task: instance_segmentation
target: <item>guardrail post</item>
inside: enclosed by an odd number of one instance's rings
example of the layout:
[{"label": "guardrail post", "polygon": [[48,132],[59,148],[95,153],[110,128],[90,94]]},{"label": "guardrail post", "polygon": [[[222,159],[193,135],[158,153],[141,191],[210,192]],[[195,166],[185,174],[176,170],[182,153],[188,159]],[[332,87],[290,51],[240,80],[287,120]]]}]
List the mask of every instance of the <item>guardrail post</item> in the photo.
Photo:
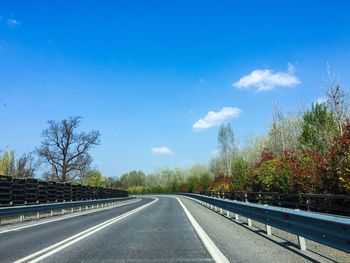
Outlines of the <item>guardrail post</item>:
[{"label": "guardrail post", "polygon": [[36,215],[37,219],[40,219],[40,213],[36,213],[38,214]]},{"label": "guardrail post", "polygon": [[63,208],[62,210],[62,215],[64,215],[64,211],[65,212]]},{"label": "guardrail post", "polygon": [[298,241],[300,250],[305,251],[307,250],[306,245],[306,241],[304,237],[298,236],[296,237],[298,237]]},{"label": "guardrail post", "polygon": [[74,212],[74,208],[71,208],[71,212],[73,213]]},{"label": "guardrail post", "polygon": [[23,222],[24,216],[25,215],[20,215],[19,220],[19,222]]},{"label": "guardrail post", "polygon": [[239,215],[237,214],[235,214],[235,220],[238,221],[239,219]]},{"label": "guardrail post", "polygon": [[53,211],[50,211],[50,215],[52,218],[53,214]]},{"label": "guardrail post", "polygon": [[[266,225],[266,234],[270,236],[271,234],[272,236],[271,226],[266,224],[265,227]],[[264,206],[268,207],[267,203],[266,205],[265,203]],[[269,219],[268,220],[269,222]]]},{"label": "guardrail post", "polygon": [[220,213],[223,214],[223,210],[224,209],[220,208]]},{"label": "guardrail post", "polygon": [[227,209],[226,214],[228,218],[230,215],[230,213]]},{"label": "guardrail post", "polygon": [[272,235],[271,225],[270,227],[270,225],[266,225],[266,234],[270,236],[271,235]]},{"label": "guardrail post", "polygon": [[249,218],[247,218],[248,226],[251,227],[252,225],[252,220]]}]

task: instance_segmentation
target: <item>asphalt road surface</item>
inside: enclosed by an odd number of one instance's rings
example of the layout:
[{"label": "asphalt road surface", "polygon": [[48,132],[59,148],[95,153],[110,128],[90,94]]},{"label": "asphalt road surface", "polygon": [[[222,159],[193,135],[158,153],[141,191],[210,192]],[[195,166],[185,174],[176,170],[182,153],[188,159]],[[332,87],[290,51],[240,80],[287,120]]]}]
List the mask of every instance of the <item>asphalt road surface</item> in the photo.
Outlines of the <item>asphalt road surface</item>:
[{"label": "asphalt road surface", "polygon": [[159,196],[151,197],[147,196],[138,201],[121,206],[108,209],[102,209],[93,213],[83,214],[58,220],[54,219],[44,224],[37,224],[51,219],[45,219],[26,225],[14,225],[6,229],[0,227],[0,262],[216,262],[339,262],[348,257],[339,257],[335,260],[309,252],[303,253],[258,234],[186,198],[176,198],[168,196]]}]

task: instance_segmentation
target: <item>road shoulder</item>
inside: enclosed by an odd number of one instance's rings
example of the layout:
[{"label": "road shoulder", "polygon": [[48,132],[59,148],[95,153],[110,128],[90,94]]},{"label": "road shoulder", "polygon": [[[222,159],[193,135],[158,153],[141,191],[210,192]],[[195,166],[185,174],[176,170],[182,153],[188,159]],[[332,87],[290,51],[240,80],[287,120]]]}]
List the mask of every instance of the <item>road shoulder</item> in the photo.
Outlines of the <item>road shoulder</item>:
[{"label": "road shoulder", "polygon": [[185,197],[180,197],[183,203],[189,210],[193,216],[218,247],[231,262],[307,262],[346,262],[346,252],[343,256],[338,254],[335,260],[326,255],[322,255],[319,253],[312,251],[301,252],[296,245],[285,239],[274,235],[268,237],[261,228],[253,227],[249,227],[242,222],[238,223],[203,206]]}]

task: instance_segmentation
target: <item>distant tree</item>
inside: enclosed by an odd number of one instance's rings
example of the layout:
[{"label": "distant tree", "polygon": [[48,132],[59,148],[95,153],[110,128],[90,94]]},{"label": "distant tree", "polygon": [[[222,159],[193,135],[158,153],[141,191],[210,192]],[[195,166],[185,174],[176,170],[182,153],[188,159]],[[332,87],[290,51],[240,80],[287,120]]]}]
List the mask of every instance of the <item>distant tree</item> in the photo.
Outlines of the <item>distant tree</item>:
[{"label": "distant tree", "polygon": [[225,165],[225,171],[226,175],[230,176],[232,175],[231,171],[232,165],[232,159],[234,155],[235,149],[235,141],[234,134],[231,128],[230,124],[224,125],[226,124],[222,124],[220,127],[218,135],[218,145],[220,153],[221,156],[224,161]]},{"label": "distant tree", "polygon": [[27,153],[29,154],[24,154],[16,160],[16,166],[15,175],[16,177],[25,178],[33,178],[35,177],[35,173],[39,167],[40,163],[35,159],[34,153]]},{"label": "distant tree", "polygon": [[249,165],[255,165],[258,161],[259,163],[261,156],[262,151],[267,148],[267,137],[265,136],[258,136],[252,138],[247,146],[241,150],[241,155],[244,160],[248,162]]},{"label": "distant tree", "polygon": [[216,175],[220,174],[224,174],[226,170],[226,167],[225,160],[218,156],[213,158],[209,161],[209,170],[212,174]]},{"label": "distant tree", "polygon": [[39,155],[44,161],[48,163],[54,176],[57,181],[63,182],[76,179],[79,175],[79,172],[90,163],[91,158],[88,151],[95,146],[100,144],[100,133],[97,131],[93,131],[88,133],[82,132],[77,132],[81,118],[79,117],[68,117],[70,118],[60,121],[62,122],[48,121],[49,127],[43,131],[42,135],[43,139],[41,146],[37,151]]},{"label": "distant tree", "polygon": [[327,106],[324,104],[315,103],[317,104],[313,104],[311,110],[306,111],[303,116],[302,131],[299,140],[301,148],[306,151],[311,151],[318,152],[322,154],[326,154],[331,147],[335,136],[339,135],[339,130],[336,121],[331,113],[327,110]]},{"label": "distant tree", "polygon": [[7,152],[9,151],[5,150],[1,153],[0,151],[0,175],[13,176],[15,176],[15,152],[13,151]]},{"label": "distant tree", "polygon": [[121,188],[121,183],[117,178],[113,177],[105,177],[105,181],[106,187],[111,188]]},{"label": "distant tree", "polygon": [[82,165],[79,165],[77,171],[76,170],[76,175],[75,179],[79,182],[82,183],[87,176],[89,172],[93,171],[95,169],[91,169],[92,157],[88,154],[87,154],[82,158],[85,158],[84,162],[82,162]]},{"label": "distant tree", "polygon": [[143,186],[145,185],[145,181],[146,175],[142,171],[138,171],[134,170],[135,171],[132,171],[122,175],[120,179],[121,183],[123,187],[127,188],[135,186]]},{"label": "distant tree", "polygon": [[349,117],[350,111],[349,101],[349,97],[345,90],[340,86],[339,82],[339,78],[335,74],[331,72],[328,64],[327,67],[327,77],[326,81],[327,89],[326,93],[327,97],[327,105],[335,120],[337,124],[340,134],[343,134],[343,126]]},{"label": "distant tree", "polygon": [[276,105],[273,112],[273,121],[268,133],[267,148],[268,148],[277,155],[282,155],[285,150],[290,150],[297,151],[299,147],[298,137],[300,137],[301,129],[301,124],[302,122],[299,116],[288,115],[284,114],[284,113],[280,106]]},{"label": "distant tree", "polygon": [[102,187],[106,186],[106,181],[104,177],[101,173],[100,171],[96,170],[89,170],[83,180],[83,184],[85,185],[97,187]]},{"label": "distant tree", "polygon": [[211,174],[207,165],[201,164],[196,164],[187,170],[187,179],[186,181],[188,185],[189,190],[194,192],[198,192],[207,191],[209,187],[210,183],[213,179],[214,178],[213,174]]},{"label": "distant tree", "polygon": [[244,191],[245,185],[246,184],[249,170],[249,163],[241,157],[236,157],[233,159],[232,166],[232,175],[233,173],[232,180],[232,187],[234,191]]}]

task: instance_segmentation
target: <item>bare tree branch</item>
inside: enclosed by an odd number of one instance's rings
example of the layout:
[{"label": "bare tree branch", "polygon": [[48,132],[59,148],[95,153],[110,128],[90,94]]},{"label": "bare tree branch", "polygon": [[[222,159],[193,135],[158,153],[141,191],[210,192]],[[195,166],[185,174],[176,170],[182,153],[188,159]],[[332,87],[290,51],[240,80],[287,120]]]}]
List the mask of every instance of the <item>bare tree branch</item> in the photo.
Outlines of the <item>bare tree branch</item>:
[{"label": "bare tree branch", "polygon": [[79,126],[81,118],[79,117],[71,117],[60,122],[48,121],[49,127],[43,131],[42,136],[44,139],[39,149],[37,150],[40,157],[50,165],[51,169],[58,181],[64,182],[69,180],[73,180],[81,175],[82,171],[86,169],[91,163],[91,157],[88,152],[95,146],[100,144],[100,133],[97,131],[93,131],[89,133],[79,132],[81,133],[75,132]]}]

